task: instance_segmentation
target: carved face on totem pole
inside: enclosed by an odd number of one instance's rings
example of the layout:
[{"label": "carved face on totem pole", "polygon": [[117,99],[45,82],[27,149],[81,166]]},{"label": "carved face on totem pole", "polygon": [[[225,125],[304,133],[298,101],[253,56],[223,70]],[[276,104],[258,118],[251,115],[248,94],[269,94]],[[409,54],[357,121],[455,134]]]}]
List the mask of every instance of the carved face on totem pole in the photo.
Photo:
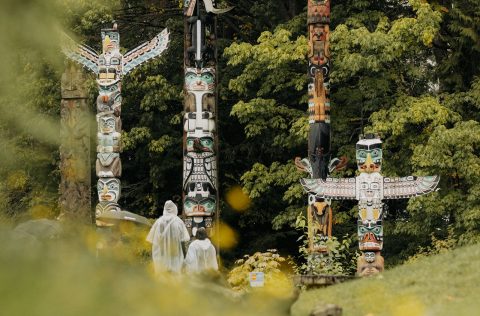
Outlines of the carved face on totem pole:
[{"label": "carved face on totem pole", "polygon": [[185,72],[185,89],[187,93],[187,96],[185,100],[185,110],[188,112],[195,112],[204,111],[213,112],[215,108],[215,97],[214,95],[216,82],[215,79],[215,68],[203,68],[199,69],[193,68],[187,68]]},{"label": "carved face on totem pole", "polygon": [[120,180],[116,178],[99,178],[97,185],[98,196],[100,202],[112,202],[117,203],[119,199],[120,195]]},{"label": "carved face on totem pole", "polygon": [[96,119],[97,117],[98,131],[100,133],[105,134],[116,133],[114,132],[120,133],[121,131],[121,119],[110,112],[105,112],[97,114]]},{"label": "carved face on totem pole", "polygon": [[329,24],[313,24],[309,27],[310,33],[311,44],[309,58],[310,63],[319,66],[323,65],[328,62],[330,57],[329,42]]},{"label": "carved face on totem pole", "polygon": [[184,213],[188,218],[185,223],[194,235],[197,228],[202,227],[209,228],[207,222],[211,224],[211,219],[204,217],[213,216],[216,210],[216,162],[213,132],[215,128],[213,116],[211,112],[190,112],[185,115],[185,123],[184,128],[186,133],[185,137],[184,170],[184,198],[183,209]]},{"label": "carved face on totem pole", "polygon": [[308,11],[307,20],[309,24],[316,23],[329,23],[330,21],[330,0],[309,0],[308,3]]},{"label": "carved face on totem pole", "polygon": [[187,91],[197,91],[208,92],[213,93],[215,88],[215,72],[214,68],[203,68],[199,69],[195,68],[187,68],[185,74],[185,86]]},{"label": "carved face on totem pole", "polygon": [[356,145],[356,155],[357,165],[360,172],[360,176],[358,176],[356,181],[359,204],[358,234],[360,250],[369,251],[380,251],[383,247],[383,228],[382,224],[383,214],[383,176],[380,174],[382,161],[382,143],[379,137],[373,134],[369,134],[359,140]]},{"label": "carved face on totem pole", "polygon": [[102,153],[106,153],[119,152],[121,149],[121,119],[110,112],[105,112],[103,113],[97,114],[97,122],[98,126],[97,141],[98,144],[97,148],[97,152]]},{"label": "carved face on totem pole", "polygon": [[184,202],[184,211],[187,216],[212,216],[215,211],[216,207],[216,197],[214,189],[209,182],[192,182],[188,184],[187,189],[186,196]]},{"label": "carved face on totem pole", "polygon": [[383,272],[384,268],[384,260],[382,256],[381,256],[379,252],[364,252],[362,256],[358,258],[357,267],[357,275],[364,277],[374,275],[378,273]]},{"label": "carved face on totem pole", "polygon": [[378,251],[382,250],[383,246],[383,226],[381,220],[376,223],[368,223],[366,224],[358,220],[358,228],[359,249],[363,251]]},{"label": "carved face on totem pole", "polygon": [[382,142],[378,136],[373,135],[369,134],[371,135],[366,135],[366,137],[359,140],[356,145],[356,157],[358,169],[361,173],[365,172],[366,173],[381,172],[382,157]]},{"label": "carved face on totem pole", "polygon": [[112,29],[102,29],[101,33],[102,41],[102,53],[98,59],[98,81],[99,85],[104,86],[108,86],[113,84],[117,82],[121,79],[122,73],[122,55],[120,52],[120,36],[115,23]]},{"label": "carved face on totem pole", "polygon": [[213,216],[216,209],[216,161],[214,143],[214,136],[213,132],[215,127],[212,112],[202,112],[200,113],[192,112],[186,114],[185,126],[184,126],[186,134],[185,142],[184,165],[184,214],[189,217],[198,216],[197,221],[191,221],[192,225],[196,223],[198,225],[190,227],[206,227],[204,221],[200,222],[200,216]]},{"label": "carved face on totem pole", "polygon": [[121,104],[122,100],[121,91],[121,82],[116,83],[109,86],[105,86],[99,85],[99,95],[97,98],[97,112],[113,112],[116,116],[120,116],[121,112]]}]

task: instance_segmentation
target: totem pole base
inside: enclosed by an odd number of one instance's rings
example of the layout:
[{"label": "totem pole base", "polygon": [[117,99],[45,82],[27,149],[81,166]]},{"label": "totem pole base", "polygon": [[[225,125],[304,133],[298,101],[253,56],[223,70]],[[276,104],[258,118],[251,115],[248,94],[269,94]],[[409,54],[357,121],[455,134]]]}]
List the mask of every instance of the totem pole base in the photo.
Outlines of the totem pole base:
[{"label": "totem pole base", "polygon": [[296,287],[304,286],[308,289],[313,288],[317,288],[326,287],[337,284],[342,283],[346,281],[352,280],[356,278],[355,276],[339,275],[329,275],[325,274],[321,275],[310,275],[297,275],[292,278]]}]

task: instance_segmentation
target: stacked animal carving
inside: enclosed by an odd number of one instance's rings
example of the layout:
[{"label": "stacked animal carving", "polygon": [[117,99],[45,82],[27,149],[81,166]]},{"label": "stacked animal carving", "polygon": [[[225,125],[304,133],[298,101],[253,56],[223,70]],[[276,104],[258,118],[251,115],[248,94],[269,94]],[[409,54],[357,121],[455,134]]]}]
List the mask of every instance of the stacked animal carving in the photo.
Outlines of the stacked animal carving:
[{"label": "stacked animal carving", "polygon": [[202,226],[211,231],[213,224],[213,217],[217,212],[218,191],[217,186],[217,171],[216,90],[216,24],[214,14],[224,13],[231,9],[215,9],[213,0],[185,0],[184,4],[185,24],[185,44],[184,63],[185,79],[184,92],[185,96],[184,105],[184,135],[183,196],[183,214],[186,225],[192,235],[195,235],[197,229]]},{"label": "stacked animal carving", "polygon": [[97,142],[96,174],[98,178],[97,186],[99,203],[96,208],[97,224],[102,226],[102,222],[98,220],[98,216],[107,211],[120,211],[121,209],[118,203],[121,192],[121,183],[120,179],[122,172],[120,156],[121,148],[121,104],[122,100],[121,91],[121,83],[122,77],[143,63],[160,55],[167,47],[169,40],[169,32],[165,29],[152,40],[141,45],[124,55],[120,54],[120,38],[116,23],[114,23],[113,28],[101,29],[102,45],[102,54],[98,55],[94,50],[84,45],[79,45],[74,49],[65,49],[64,53],[71,59],[81,64],[97,75],[97,82],[99,90],[99,95],[97,99],[97,114],[96,118],[98,127]]},{"label": "stacked animal carving", "polygon": [[[329,46],[330,0],[308,0],[307,18],[309,42],[308,65],[308,107],[310,128],[308,139],[308,160],[296,158],[296,165],[301,171],[308,172],[312,178],[318,178],[325,179],[328,174],[328,165],[330,158],[330,114],[329,77],[331,64]],[[332,212],[329,201],[310,195],[307,213],[309,229],[309,251],[322,253],[328,251],[323,243],[331,235],[332,225]]]},{"label": "stacked animal carving", "polygon": [[439,176],[427,176],[421,177],[411,176],[400,178],[391,178],[385,177],[380,174],[383,156],[382,151],[382,142],[378,136],[369,133],[365,138],[361,137],[356,146],[356,157],[359,176],[352,178],[302,179],[301,184],[308,193],[314,195],[318,198],[331,199],[345,199],[358,200],[359,215],[358,220],[358,231],[359,247],[362,252],[357,264],[357,275],[366,276],[383,271],[383,258],[380,253],[383,247],[383,200],[408,198],[426,194],[434,191],[438,184]]},{"label": "stacked animal carving", "polygon": [[309,122],[310,126],[309,139],[309,159],[311,163],[314,178],[319,178],[326,179],[328,170],[327,165],[329,160],[330,150],[330,107],[329,86],[330,62],[329,40],[330,8],[330,0],[308,0],[308,13],[307,18],[309,37],[309,53],[308,57],[309,77],[308,93],[309,95]]}]

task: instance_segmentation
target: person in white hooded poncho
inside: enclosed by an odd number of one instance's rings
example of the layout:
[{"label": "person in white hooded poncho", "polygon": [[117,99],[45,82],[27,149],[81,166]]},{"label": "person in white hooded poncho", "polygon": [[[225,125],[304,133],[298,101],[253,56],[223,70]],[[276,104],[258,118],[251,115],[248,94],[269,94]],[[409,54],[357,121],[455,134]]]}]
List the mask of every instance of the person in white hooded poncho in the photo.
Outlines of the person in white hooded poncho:
[{"label": "person in white hooded poncho", "polygon": [[189,246],[185,260],[186,273],[200,273],[206,271],[218,270],[218,267],[216,255],[216,251],[210,240],[207,237],[206,231],[203,227],[196,230],[196,240],[192,242]]},{"label": "person in white hooded poncho", "polygon": [[184,256],[182,248],[182,242],[187,242],[190,238],[189,234],[182,220],[177,216],[178,212],[177,206],[172,201],[168,200],[164,206],[163,214],[153,225],[147,237],[147,241],[152,243],[152,258],[154,263],[155,271],[157,275],[161,272],[166,271],[178,273],[181,272],[184,260]]}]

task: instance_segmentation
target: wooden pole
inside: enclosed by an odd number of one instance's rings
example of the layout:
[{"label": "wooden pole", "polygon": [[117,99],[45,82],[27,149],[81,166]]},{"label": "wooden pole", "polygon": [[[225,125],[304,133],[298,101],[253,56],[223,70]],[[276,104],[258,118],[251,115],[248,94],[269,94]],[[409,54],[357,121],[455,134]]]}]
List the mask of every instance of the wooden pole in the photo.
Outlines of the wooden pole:
[{"label": "wooden pole", "polygon": [[[308,157],[312,170],[312,178],[326,179],[328,172],[328,165],[330,158],[330,112],[329,79],[331,62],[329,48],[330,0],[308,0],[307,21],[309,43],[308,66],[308,93],[309,97],[308,102],[309,121],[310,127],[308,139]],[[330,205],[324,200],[311,195],[309,199],[308,215],[309,225],[309,245],[310,251],[323,253],[327,251],[326,247],[317,244],[314,237],[320,234],[320,240],[324,241],[332,235],[330,226],[332,213]]]},{"label": "wooden pole", "polygon": [[91,173],[90,144],[90,111],[87,102],[87,92],[85,86],[85,76],[81,68],[72,62],[67,62],[66,67],[61,79],[61,128],[60,135],[61,139],[60,154],[60,167],[61,179],[59,189],[60,196],[59,201],[59,205],[62,215],[66,219],[89,224],[93,222],[91,203]]}]

